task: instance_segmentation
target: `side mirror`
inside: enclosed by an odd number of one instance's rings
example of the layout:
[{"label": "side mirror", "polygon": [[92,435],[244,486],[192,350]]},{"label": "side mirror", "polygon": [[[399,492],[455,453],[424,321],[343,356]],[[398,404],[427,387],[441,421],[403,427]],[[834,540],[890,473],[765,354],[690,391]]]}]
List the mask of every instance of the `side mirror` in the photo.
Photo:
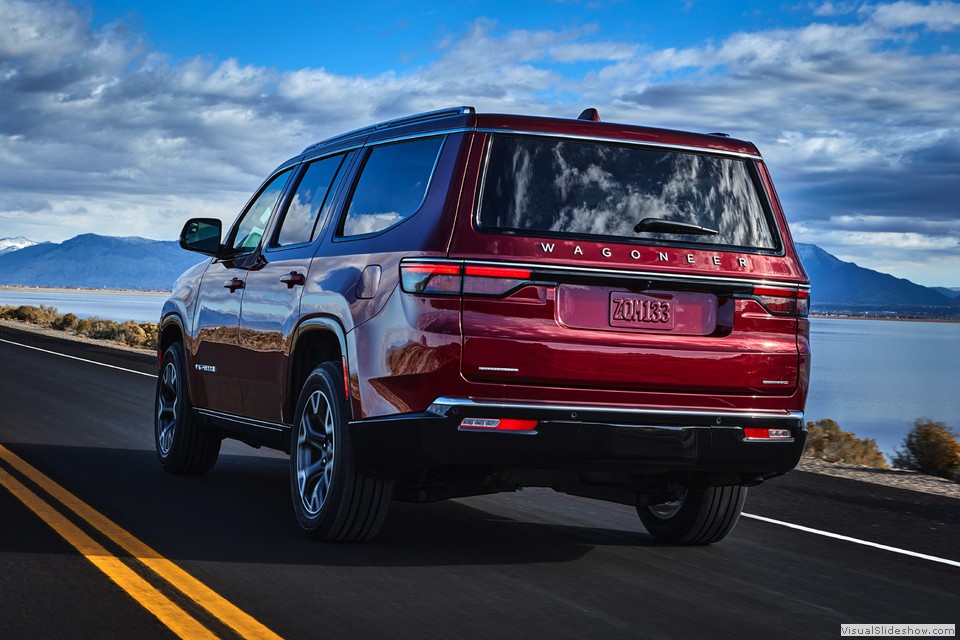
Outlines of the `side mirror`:
[{"label": "side mirror", "polygon": [[180,233],[179,244],[184,249],[212,256],[216,256],[220,253],[222,225],[220,219],[200,218],[195,218],[187,221]]}]

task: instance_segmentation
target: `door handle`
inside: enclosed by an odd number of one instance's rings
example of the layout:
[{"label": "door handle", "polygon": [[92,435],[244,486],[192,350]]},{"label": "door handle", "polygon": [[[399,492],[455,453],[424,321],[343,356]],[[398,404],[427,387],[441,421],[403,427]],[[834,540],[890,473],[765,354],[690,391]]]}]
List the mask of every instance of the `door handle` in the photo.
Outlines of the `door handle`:
[{"label": "door handle", "polygon": [[288,274],[282,275],[279,281],[287,285],[288,289],[291,289],[295,286],[305,286],[305,276],[301,273],[292,271]]},{"label": "door handle", "polygon": [[245,285],[244,281],[238,278],[234,278],[224,282],[223,287],[230,289],[231,294],[238,289],[243,289]]}]

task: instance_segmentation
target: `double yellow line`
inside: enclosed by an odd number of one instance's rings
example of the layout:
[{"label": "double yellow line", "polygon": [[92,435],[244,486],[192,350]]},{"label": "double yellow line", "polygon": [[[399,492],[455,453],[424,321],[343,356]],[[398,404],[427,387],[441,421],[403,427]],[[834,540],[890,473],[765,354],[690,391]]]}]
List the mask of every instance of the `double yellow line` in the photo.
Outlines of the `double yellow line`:
[{"label": "double yellow line", "polygon": [[[84,521],[147,568],[241,637],[247,639],[280,639],[278,635],[251,616],[244,612],[175,564],[161,555],[4,447],[0,444],[0,459],[35,484],[61,505]],[[0,483],[102,572],[177,635],[182,638],[197,639],[218,638],[214,633],[77,526],[68,518],[6,470],[0,467]]]}]

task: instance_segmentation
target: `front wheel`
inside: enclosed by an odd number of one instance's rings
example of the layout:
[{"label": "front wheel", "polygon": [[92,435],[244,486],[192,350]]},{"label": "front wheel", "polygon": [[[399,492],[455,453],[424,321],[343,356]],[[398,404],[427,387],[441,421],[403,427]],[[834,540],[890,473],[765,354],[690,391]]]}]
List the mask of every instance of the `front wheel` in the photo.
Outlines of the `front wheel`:
[{"label": "front wheel", "polygon": [[326,362],[317,367],[306,380],[299,397],[291,437],[290,483],[293,506],[298,523],[305,534],[316,539],[333,542],[367,541],[376,536],[382,526],[392,497],[393,481],[370,477],[358,472],[355,467],[348,425],[348,408],[342,370],[338,363]]},{"label": "front wheel", "polygon": [[641,521],[651,535],[660,542],[689,545],[704,545],[720,541],[733,530],[740,516],[747,493],[747,487],[733,485],[699,488],[685,488],[675,500],[657,505],[637,506],[637,511]]},{"label": "front wheel", "polygon": [[193,413],[187,390],[186,365],[185,353],[181,343],[175,342],[166,349],[163,356],[156,390],[155,409],[155,445],[160,464],[169,472],[187,474],[204,474],[214,466],[220,451],[221,438],[202,429]]}]

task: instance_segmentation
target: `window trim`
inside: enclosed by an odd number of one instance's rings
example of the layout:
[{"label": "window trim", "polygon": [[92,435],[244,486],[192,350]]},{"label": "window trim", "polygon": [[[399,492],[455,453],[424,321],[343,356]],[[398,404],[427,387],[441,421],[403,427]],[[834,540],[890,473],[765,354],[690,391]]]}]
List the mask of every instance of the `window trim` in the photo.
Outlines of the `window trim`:
[{"label": "window trim", "polygon": [[[628,143],[613,139],[506,131],[496,131],[487,135],[484,146],[480,177],[477,183],[474,210],[471,217],[475,231],[488,235],[503,235],[507,236],[625,244],[629,245],[658,246],[699,250],[716,250],[730,252],[777,256],[785,256],[785,247],[774,209],[763,183],[757,163],[762,161],[758,156],[658,144]],[[737,160],[745,163],[769,227],[774,245],[771,249],[740,245],[678,241],[592,234],[580,234],[542,230],[513,229],[488,226],[480,221],[484,188],[489,172],[489,166],[492,144],[497,137],[512,138],[541,138],[549,140],[561,139],[576,142],[603,142],[611,145],[669,151]]]},{"label": "window trim", "polygon": [[[446,131],[436,134],[432,134],[401,139],[364,145],[363,155],[356,170],[351,184],[343,203],[339,219],[332,237],[333,242],[348,242],[376,237],[396,228],[420,213],[432,188],[439,164],[448,139]],[[386,146],[398,145],[409,141],[433,137],[441,139],[422,197],[416,208],[410,214],[391,225],[380,230],[367,233],[343,236],[343,230],[353,198],[369,159],[374,149]]]}]

